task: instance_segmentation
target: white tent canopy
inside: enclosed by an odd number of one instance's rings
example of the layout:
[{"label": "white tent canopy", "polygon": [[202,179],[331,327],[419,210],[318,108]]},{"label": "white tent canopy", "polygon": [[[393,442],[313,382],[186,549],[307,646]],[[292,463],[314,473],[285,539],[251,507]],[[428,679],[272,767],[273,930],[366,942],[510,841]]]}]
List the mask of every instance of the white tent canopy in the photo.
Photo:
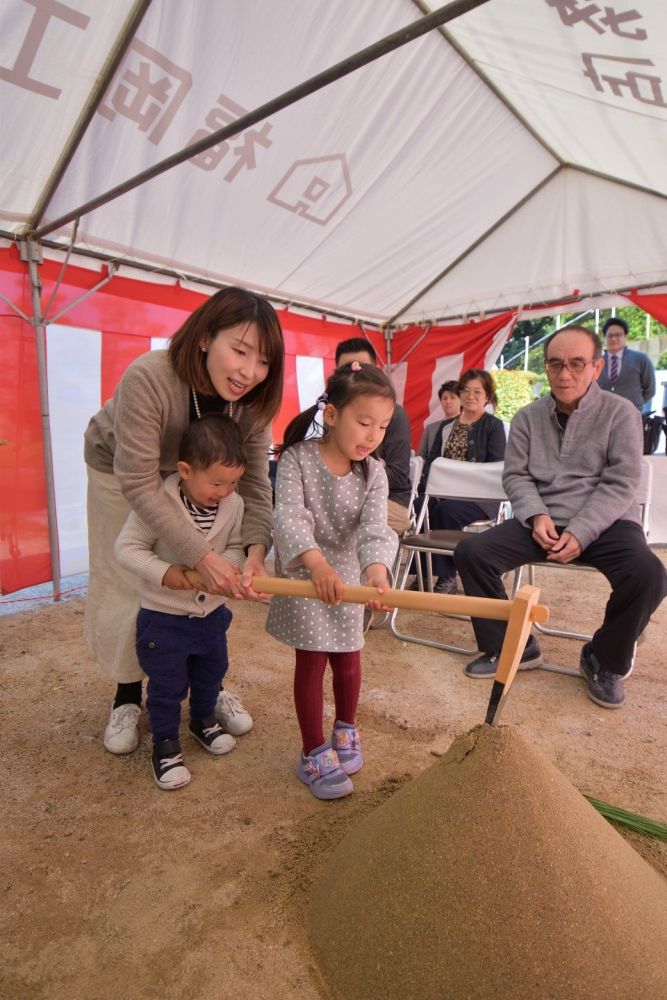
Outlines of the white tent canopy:
[{"label": "white tent canopy", "polygon": [[[667,8],[663,0],[638,0],[638,8],[576,0],[489,0],[456,18],[122,195],[43,234],[47,240],[103,256],[165,268],[188,277],[246,285],[285,301],[378,324],[422,322],[596,294],[667,283],[664,235],[667,229]],[[288,0],[155,0],[151,3],[126,0],[0,0],[0,90],[5,128],[0,228],[7,238],[46,228],[104,193],[385,36],[419,19],[433,6],[404,0]]]}]

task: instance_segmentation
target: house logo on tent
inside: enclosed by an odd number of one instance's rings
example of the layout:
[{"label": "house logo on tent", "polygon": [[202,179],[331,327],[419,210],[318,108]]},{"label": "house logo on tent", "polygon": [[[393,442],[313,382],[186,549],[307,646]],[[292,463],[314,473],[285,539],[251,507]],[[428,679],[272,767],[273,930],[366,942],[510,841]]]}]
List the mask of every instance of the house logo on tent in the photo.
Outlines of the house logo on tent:
[{"label": "house logo on tent", "polygon": [[269,201],[320,225],[326,225],[353,193],[346,157],[343,153],[330,156],[296,160],[266,199]]}]

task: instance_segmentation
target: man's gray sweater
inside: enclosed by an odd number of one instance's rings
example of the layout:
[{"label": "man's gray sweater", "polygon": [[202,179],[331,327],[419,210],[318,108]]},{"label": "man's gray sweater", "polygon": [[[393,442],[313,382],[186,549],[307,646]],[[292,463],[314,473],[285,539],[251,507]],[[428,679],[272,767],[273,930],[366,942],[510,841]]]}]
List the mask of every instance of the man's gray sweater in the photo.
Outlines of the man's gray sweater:
[{"label": "man's gray sweater", "polygon": [[628,400],[602,390],[594,382],[569,417],[564,431],[558,424],[554,396],[547,395],[518,411],[512,421],[506,453],[503,482],[515,516],[524,526],[536,514],[548,514],[556,526],[565,528],[576,538],[583,550],[614,522],[621,519],[641,522],[636,492],[640,480],[643,445],[642,417]]}]

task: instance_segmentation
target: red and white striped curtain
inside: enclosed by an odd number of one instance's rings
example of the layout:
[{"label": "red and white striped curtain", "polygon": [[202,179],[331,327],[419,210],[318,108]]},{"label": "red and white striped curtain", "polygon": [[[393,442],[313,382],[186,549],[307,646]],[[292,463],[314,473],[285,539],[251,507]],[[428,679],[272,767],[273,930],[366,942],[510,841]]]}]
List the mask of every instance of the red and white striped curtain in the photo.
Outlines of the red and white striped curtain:
[{"label": "red and white striped curtain", "polygon": [[[52,305],[52,315],[72,306],[46,332],[49,402],[61,568],[63,577],[87,569],[85,496],[86,488],[82,435],[90,418],[110,396],[129,363],[145,351],[165,346],[166,340],[207,296],[183,288],[117,276],[80,303],[75,300],[100,281],[100,272],[69,266]],[[34,328],[3,304],[0,327],[0,592],[6,594],[51,579],[41,416]],[[489,367],[495,362],[513,326],[514,312],[485,321],[450,327],[412,327],[396,334],[391,343],[391,372],[398,395],[410,415],[415,448],[426,423],[440,416],[436,390],[442,381],[456,377],[468,367]],[[280,441],[288,420],[315,401],[334,366],[335,348],[341,340],[364,334],[360,327],[280,310],[286,345],[286,372],[283,404],[273,427],[273,441]],[[0,251],[0,291],[27,316],[32,315],[32,295],[26,269],[13,248]],[[42,302],[47,304],[60,272],[60,263],[46,260],[39,270],[43,286]],[[375,331],[368,335],[383,363],[388,360],[383,336]]]}]

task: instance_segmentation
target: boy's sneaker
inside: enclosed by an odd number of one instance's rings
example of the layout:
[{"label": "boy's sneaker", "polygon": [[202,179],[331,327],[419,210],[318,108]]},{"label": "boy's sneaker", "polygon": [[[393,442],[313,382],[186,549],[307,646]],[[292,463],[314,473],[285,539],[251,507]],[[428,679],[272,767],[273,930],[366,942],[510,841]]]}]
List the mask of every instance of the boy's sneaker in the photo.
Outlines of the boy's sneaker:
[{"label": "boy's sneaker", "polygon": [[215,718],[225,732],[235,736],[243,735],[251,730],[253,726],[253,719],[237,697],[221,688],[215,707]]},{"label": "boy's sneaker", "polygon": [[[486,678],[495,677],[498,662],[499,654],[481,653],[483,654],[465,666],[464,673],[468,676],[474,678]],[[534,669],[542,665],[543,660],[539,645],[533,640],[526,648],[519,664],[519,670],[527,670]]]},{"label": "boy's sneaker", "polygon": [[348,775],[355,774],[362,768],[364,761],[360,745],[360,740],[357,728],[351,725],[336,721],[331,740],[332,747],[338,757],[341,769]]},{"label": "boy's sneaker", "polygon": [[623,677],[618,674],[602,670],[600,664],[591,647],[591,643],[586,643],[581,650],[579,669],[587,685],[587,694],[592,701],[603,707],[613,709],[620,708],[624,702],[624,694]]},{"label": "boy's sneaker", "polygon": [[141,713],[140,706],[133,704],[124,704],[112,709],[109,720],[104,733],[103,741],[105,749],[111,753],[121,755],[133,752],[139,744],[139,737],[138,724]]},{"label": "boy's sneaker", "polygon": [[353,792],[353,785],[350,779],[341,767],[337,754],[328,741],[307,756],[302,752],[296,770],[298,777],[308,786],[315,797],[322,800],[332,800],[346,796]]},{"label": "boy's sneaker", "polygon": [[439,577],[434,586],[433,593],[449,595],[450,594],[457,594],[458,590],[456,576],[451,577]]},{"label": "boy's sneaker", "polygon": [[159,788],[166,790],[173,790],[187,785],[191,779],[191,774],[184,764],[179,741],[174,739],[155,743],[153,748],[152,761],[152,768],[155,781]]},{"label": "boy's sneaker", "polygon": [[230,735],[224,732],[213,716],[203,720],[197,720],[191,719],[189,725],[189,731],[202,745],[207,751],[215,755],[221,755],[231,751],[236,745],[236,740]]}]

